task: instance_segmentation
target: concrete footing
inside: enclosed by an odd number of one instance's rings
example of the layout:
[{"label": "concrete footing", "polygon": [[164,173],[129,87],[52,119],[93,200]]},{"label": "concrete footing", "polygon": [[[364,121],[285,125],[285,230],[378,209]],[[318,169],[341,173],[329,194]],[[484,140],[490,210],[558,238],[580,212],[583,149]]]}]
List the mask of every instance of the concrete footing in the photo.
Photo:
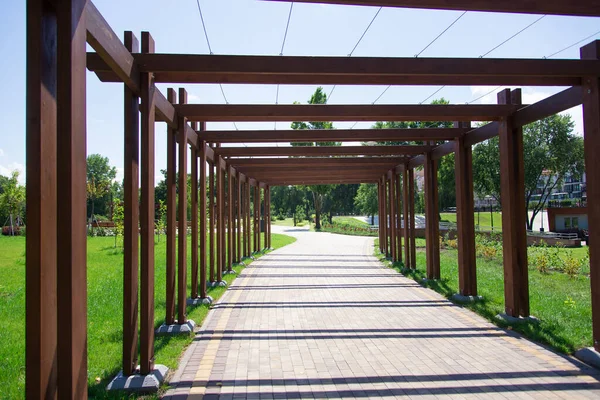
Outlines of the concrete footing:
[{"label": "concrete footing", "polygon": [[177,324],[177,323],[169,325],[163,324],[157,329],[156,328],[155,334],[158,336],[165,335],[169,335],[188,334],[193,333],[196,324],[193,320],[189,320],[183,324]]},{"label": "concrete footing", "polygon": [[224,274],[236,274],[236,271],[232,270],[228,271],[225,271]]},{"label": "concrete footing", "polygon": [[539,319],[534,316],[523,317],[519,316],[520,317],[515,317],[502,313],[497,315],[496,314],[496,319],[512,324],[517,323],[531,322],[538,323]]},{"label": "concrete footing", "polygon": [[143,375],[139,374],[139,366],[134,375],[124,376],[121,370],[116,377],[109,383],[106,389],[108,391],[124,390],[124,391],[144,393],[156,393],[163,382],[169,370],[166,366],[157,364],[153,370],[147,375]]},{"label": "concrete footing", "polygon": [[455,301],[459,303],[471,303],[479,301],[483,299],[483,297],[478,295],[474,296],[470,295],[462,295],[458,293],[451,295],[451,300]]},{"label": "concrete footing", "polygon": [[600,353],[596,351],[592,346],[587,348],[583,348],[575,352],[574,356],[578,359],[589,365],[594,367],[600,369]]},{"label": "concrete footing", "polygon": [[221,282],[216,282],[215,286],[225,287],[229,285],[228,284],[226,281],[219,281]]},{"label": "concrete footing", "polygon": [[213,302],[213,298],[210,296],[208,296],[204,298],[199,297],[197,298],[188,298],[187,301],[187,305],[191,305],[194,306],[202,304],[210,304]]}]

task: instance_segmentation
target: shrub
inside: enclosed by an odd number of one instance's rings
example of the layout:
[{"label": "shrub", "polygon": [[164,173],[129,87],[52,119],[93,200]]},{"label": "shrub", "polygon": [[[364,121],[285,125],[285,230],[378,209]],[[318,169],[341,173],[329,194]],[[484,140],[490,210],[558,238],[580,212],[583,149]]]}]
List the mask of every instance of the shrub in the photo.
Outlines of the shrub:
[{"label": "shrub", "polygon": [[548,258],[545,251],[538,251],[533,255],[532,259],[532,263],[535,267],[538,272],[543,273],[543,274],[548,273],[548,265],[549,263]]},{"label": "shrub", "polygon": [[20,226],[14,225],[11,230],[11,226],[3,226],[2,229],[2,235],[8,236],[12,236],[12,235],[16,236],[20,235],[24,235],[25,229],[25,228]]},{"label": "shrub", "polygon": [[578,275],[581,269],[582,265],[582,261],[574,257],[572,251],[569,251],[564,261],[563,272],[565,273],[572,279]]}]

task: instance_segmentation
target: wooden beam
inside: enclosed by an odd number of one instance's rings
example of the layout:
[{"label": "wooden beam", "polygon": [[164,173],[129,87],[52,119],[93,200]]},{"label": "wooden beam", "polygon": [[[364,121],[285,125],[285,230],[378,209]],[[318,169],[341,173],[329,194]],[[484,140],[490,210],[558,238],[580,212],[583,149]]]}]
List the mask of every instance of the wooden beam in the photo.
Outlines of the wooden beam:
[{"label": "wooden beam", "polygon": [[67,0],[56,3],[57,25],[57,153],[57,232],[57,271],[58,345],[55,357],[58,367],[58,398],[87,399],[87,308],[87,265],[86,254],[87,246],[86,223],[86,65],[85,57],[86,47],[86,0]]},{"label": "wooden beam", "polygon": [[409,206],[409,230],[410,264],[410,269],[416,269],[416,252],[415,219],[415,186],[414,169],[408,169],[408,184],[409,200],[408,198]]},{"label": "wooden beam", "polygon": [[401,179],[399,174],[394,170],[393,178],[395,181],[394,185],[396,190],[395,195],[396,221],[396,261],[402,262],[402,217],[401,200],[402,196]]},{"label": "wooden beam", "polygon": [[[600,16],[600,3],[597,1],[580,0],[570,1],[566,0],[544,1],[513,0],[509,1],[485,0],[474,1],[470,0],[460,0],[451,2],[443,0],[428,0],[424,1],[420,0],[299,0],[299,2],[306,3],[325,3],[347,5],[374,6],[431,9],[461,10],[492,12],[522,13],[539,14],[564,15],[587,16]],[[288,1],[286,0],[270,0],[273,1]]]},{"label": "wooden beam", "polygon": [[408,180],[409,170],[408,168],[404,168],[402,181],[403,185],[403,216],[404,228],[403,232],[404,240],[404,264],[405,268],[411,268],[410,255],[410,243],[409,239],[410,235],[410,229],[409,218],[410,214],[409,205],[409,189]]},{"label": "wooden beam", "polygon": [[[188,159],[187,136],[186,127],[189,126],[184,117],[179,115],[177,136],[179,140],[178,147],[178,247],[178,279],[177,314],[178,316],[177,323],[182,324],[186,323],[187,270],[187,175],[187,163]],[[179,88],[179,104],[183,104],[187,103],[187,91],[183,88]]]},{"label": "wooden beam", "polygon": [[[198,169],[198,163],[199,153],[198,149],[192,147],[190,160],[191,168],[191,188],[190,186],[191,219],[191,290],[190,298],[194,299],[198,298],[198,283],[199,261],[199,219],[198,210],[199,206],[198,201],[198,184],[199,180]],[[203,180],[201,185],[205,186],[207,181]]]},{"label": "wooden beam", "polygon": [[[524,107],[515,112],[513,118],[513,126],[523,126],[569,109],[582,103],[582,87],[571,87],[536,103]],[[495,121],[474,129],[465,134],[465,145],[473,145],[489,139],[498,135],[499,123]],[[438,146],[432,151],[433,158],[438,159],[454,151],[454,145],[451,141]],[[425,160],[424,156],[417,156],[410,160],[410,167],[413,168],[417,166],[423,165]]]},{"label": "wooden beam", "polygon": [[[200,241],[199,248],[200,260],[199,264],[200,272],[199,293],[199,297],[203,299],[207,297],[207,215],[207,173],[206,148],[206,144],[204,141],[200,141],[198,146],[199,152],[199,164],[200,170],[199,174],[200,190],[199,200],[200,204],[200,208],[199,212],[200,216]],[[200,126],[201,132],[205,128],[202,122]]]},{"label": "wooden beam", "polygon": [[[523,149],[523,128],[512,125],[512,117],[500,122],[499,144],[500,154],[502,223],[505,305],[505,311],[507,315],[514,317],[529,317],[529,312],[528,268],[527,257],[526,219]],[[512,93],[507,89],[498,93],[498,102],[504,104],[512,102],[514,104],[520,102],[521,93],[518,89]]]},{"label": "wooden beam", "polygon": [[262,122],[271,121],[414,121],[438,121],[442,120],[475,121],[492,121],[512,114],[518,108],[511,105],[247,105],[215,104],[187,104],[175,106],[177,113],[186,117],[191,121],[220,121],[233,122],[256,121]]},{"label": "wooden beam", "polygon": [[[176,173],[177,166],[176,159],[177,155],[176,140],[177,129],[167,125],[167,145],[166,168],[167,172],[166,179],[166,188],[167,192],[166,207],[166,289],[166,307],[165,324],[170,325],[175,323],[176,269],[176,225],[177,213],[176,200],[177,196]],[[173,88],[167,88],[168,101],[174,105],[176,102],[177,94]]]},{"label": "wooden beam", "polygon": [[26,165],[27,226],[25,281],[26,292],[25,301],[25,318],[27,326],[36,328],[27,330],[25,337],[25,398],[30,399],[53,399],[57,398],[57,264],[57,165],[57,58],[56,47],[57,15],[49,1],[38,1],[28,0],[26,10],[26,58],[27,62],[26,75]]},{"label": "wooden beam", "polygon": [[307,130],[288,130],[268,131],[264,130],[250,131],[206,131],[202,133],[202,138],[208,141],[224,143],[262,143],[285,142],[312,142],[335,141],[416,141],[439,140],[452,140],[466,133],[468,129],[456,128],[425,128],[421,129],[357,129]]},{"label": "wooden beam", "polygon": [[[140,217],[141,237],[140,241],[141,257],[141,283],[140,338],[140,372],[144,375],[149,374],[154,368],[154,283],[155,278],[154,239],[155,195],[154,191],[155,157],[155,114],[154,93],[155,89],[151,74],[141,74],[141,186]],[[150,53],[154,52],[154,40],[148,32],[142,32],[142,52]]]},{"label": "wooden beam", "polygon": [[[215,200],[215,170],[214,163],[209,161],[209,231],[208,229],[209,237],[209,280],[212,284],[216,281],[215,270]],[[205,151],[209,147],[205,146]]]},{"label": "wooden beam", "polygon": [[[598,75],[583,77],[583,111],[584,133],[584,145],[587,187],[587,208],[589,227],[589,239],[588,244],[590,264],[590,274],[593,338],[593,344],[596,350],[600,352],[600,254],[597,245],[600,241],[600,208],[598,202],[593,200],[600,198],[600,174],[597,167],[596,158],[600,152],[600,83]],[[600,59],[600,41],[595,41],[581,48],[580,52],[581,58]]]},{"label": "wooden beam", "polygon": [[271,186],[276,186],[299,185],[317,185],[340,184],[349,184],[372,183],[376,183],[378,179],[362,179],[358,178],[338,179],[295,179],[286,179],[288,178],[278,180],[274,179],[265,181]]},{"label": "wooden beam", "polygon": [[[301,167],[291,166],[282,166],[274,168],[272,167],[241,167],[239,170],[251,175],[256,175],[262,173],[267,173],[275,171],[279,172],[292,173],[292,174],[297,173],[318,172],[323,170],[323,166],[319,165],[314,166],[305,166]],[[373,166],[367,165],[354,165],[352,166],[347,166],[343,168],[344,172],[354,171],[355,172],[374,172],[383,173],[390,169],[390,165],[377,165]],[[330,171],[325,172],[330,174]]]},{"label": "wooden beam", "polygon": [[426,246],[426,269],[427,279],[440,279],[440,260],[439,237],[439,220],[438,197],[437,161],[433,160],[430,152],[426,156],[424,172],[424,184],[425,216],[426,228],[425,226]]},{"label": "wooden beam", "polygon": [[[514,86],[579,86],[582,75],[596,73],[600,65],[597,60],[535,59],[451,58],[352,57],[266,56],[176,54],[158,54],[148,55],[132,55],[141,72],[153,72],[157,83],[216,83],[239,84],[304,84],[373,85],[491,85]],[[96,73],[101,80],[107,82],[123,82],[123,71],[118,75],[99,54],[89,53],[87,57],[87,68]]]},{"label": "wooden beam", "polygon": [[230,157],[267,156],[347,156],[368,155],[385,156],[412,155],[424,153],[430,149],[430,146],[409,145],[411,146],[315,146],[285,147],[222,147],[214,151],[219,155]]},{"label": "wooden beam", "polygon": [[328,157],[313,157],[309,158],[232,158],[227,161],[240,169],[266,167],[275,167],[279,168],[288,167],[307,167],[314,166],[327,167],[331,166],[335,167],[358,166],[395,166],[406,161],[405,157],[338,157],[334,158]]},{"label": "wooden beam", "polygon": [[[139,115],[139,98],[128,86],[124,84],[124,178],[123,182],[124,200],[123,214],[124,222],[123,245],[124,263],[123,280],[124,284],[123,297],[123,342],[122,369],[125,376],[132,375],[137,367],[138,341],[138,307],[139,231]],[[129,30],[125,35],[125,47],[132,52],[139,52],[139,47],[138,39]]]},{"label": "wooden beam", "polygon": [[470,145],[466,145],[463,136],[455,141],[456,150],[455,155],[455,166],[457,221],[458,253],[458,266],[459,294],[463,296],[477,296],[476,254],[475,249],[474,208],[473,181],[472,158],[472,149]]}]

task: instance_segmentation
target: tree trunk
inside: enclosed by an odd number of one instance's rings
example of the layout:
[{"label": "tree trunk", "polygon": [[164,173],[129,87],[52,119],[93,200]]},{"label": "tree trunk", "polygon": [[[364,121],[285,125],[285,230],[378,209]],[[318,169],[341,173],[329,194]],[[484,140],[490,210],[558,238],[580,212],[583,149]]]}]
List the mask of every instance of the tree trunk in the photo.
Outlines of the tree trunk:
[{"label": "tree trunk", "polygon": [[14,236],[14,232],[13,219],[12,212],[10,215],[10,220],[11,232],[11,236]]},{"label": "tree trunk", "polygon": [[321,229],[320,218],[321,206],[319,196],[317,193],[313,192],[314,203],[315,209],[315,229]]},{"label": "tree trunk", "polygon": [[375,225],[374,219],[374,215],[371,215],[371,225]]}]

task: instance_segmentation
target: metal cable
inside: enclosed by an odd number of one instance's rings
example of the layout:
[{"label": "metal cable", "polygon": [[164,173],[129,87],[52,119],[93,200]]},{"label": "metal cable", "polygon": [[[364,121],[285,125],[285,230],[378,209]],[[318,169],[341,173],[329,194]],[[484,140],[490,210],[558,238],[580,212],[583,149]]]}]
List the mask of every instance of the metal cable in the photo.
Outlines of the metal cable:
[{"label": "metal cable", "polygon": [[197,5],[200,16],[203,29],[207,44],[209,49],[209,53],[212,55],[213,54],[209,39],[206,28],[206,25],[205,25],[203,16],[199,0],[196,0]]},{"label": "metal cable", "polygon": [[540,17],[519,31],[493,48],[487,52],[480,56],[480,58],[482,58],[486,56],[495,50],[511,40],[529,28],[534,25],[546,16],[546,14],[545,14]]},{"label": "metal cable", "polygon": [[446,32],[457,22],[467,13],[467,11],[463,11],[463,13],[459,16],[445,29],[435,38],[426,46],[418,53],[414,57],[417,58],[429,47],[435,42]]},{"label": "metal cable", "polygon": [[543,57],[545,59],[550,58],[571,48],[579,44],[580,43],[585,41],[599,34],[600,34],[600,31],[598,31],[593,34],[566,47],[558,51],[547,56]]}]

